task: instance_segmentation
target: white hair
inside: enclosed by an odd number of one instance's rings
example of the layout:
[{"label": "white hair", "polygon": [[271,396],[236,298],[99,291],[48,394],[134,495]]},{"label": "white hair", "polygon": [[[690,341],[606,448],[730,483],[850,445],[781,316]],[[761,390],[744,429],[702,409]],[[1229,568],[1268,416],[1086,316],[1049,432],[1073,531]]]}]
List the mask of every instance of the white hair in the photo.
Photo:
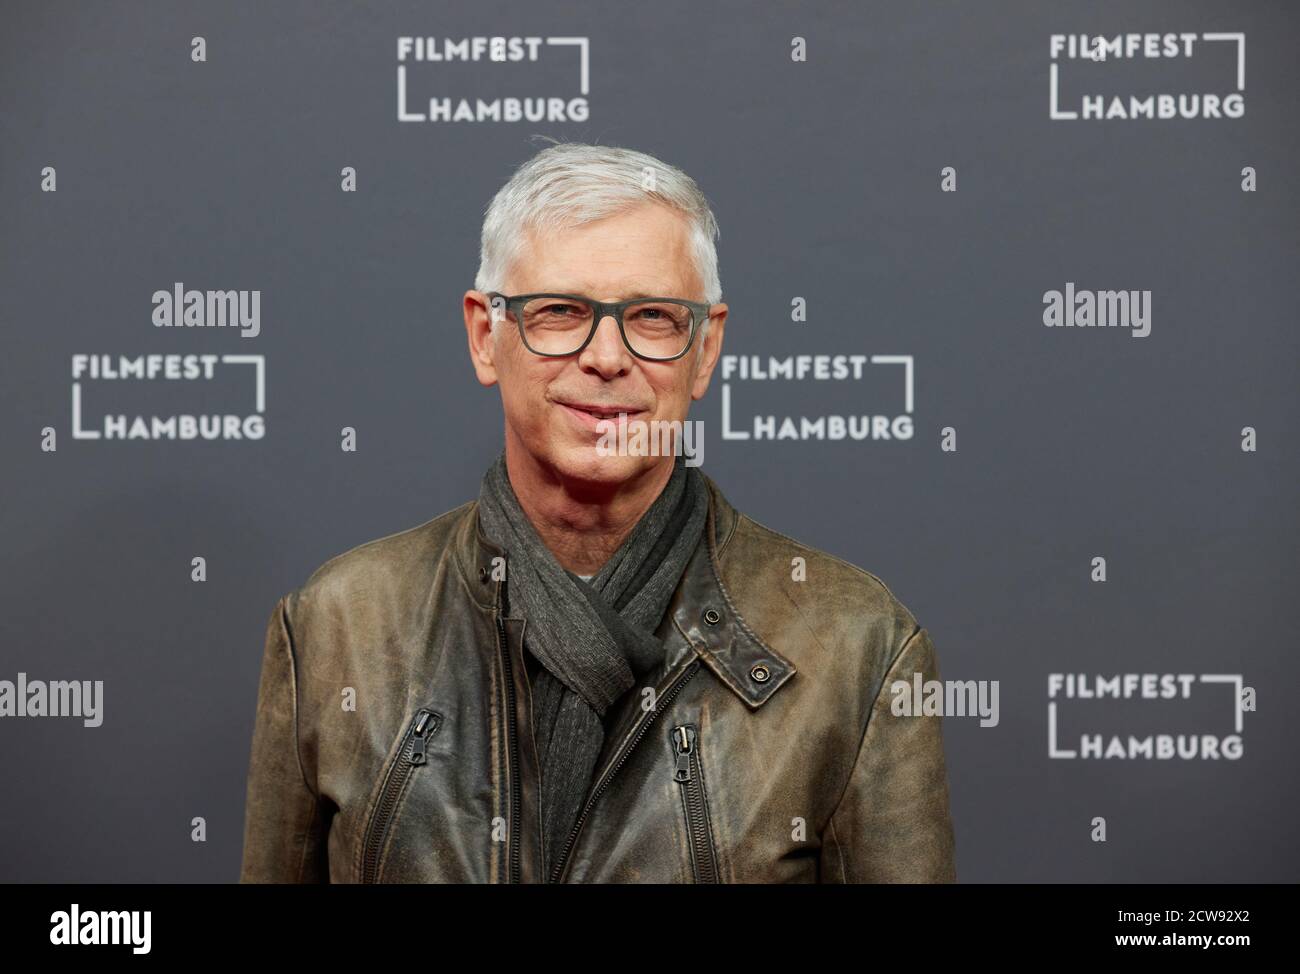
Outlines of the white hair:
[{"label": "white hair", "polygon": [[[570,228],[611,216],[639,203],[653,200],[676,209],[688,219],[690,248],[703,290],[703,300],[712,305],[722,300],[715,241],[721,232],[706,198],[694,180],[679,169],[640,151],[610,146],[557,142],[524,162],[488,204],[482,229],[480,263],[474,286],[479,291],[504,291],[504,279],[526,242],[526,229],[543,233]],[[697,338],[703,339],[709,323],[706,319]]]}]

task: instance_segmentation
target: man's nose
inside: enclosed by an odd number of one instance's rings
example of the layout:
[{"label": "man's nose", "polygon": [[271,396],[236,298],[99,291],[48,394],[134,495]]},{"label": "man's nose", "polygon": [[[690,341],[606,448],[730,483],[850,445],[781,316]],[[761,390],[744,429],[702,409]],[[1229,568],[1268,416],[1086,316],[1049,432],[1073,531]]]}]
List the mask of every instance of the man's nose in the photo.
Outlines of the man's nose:
[{"label": "man's nose", "polygon": [[611,314],[607,314],[598,321],[595,333],[581,355],[586,364],[595,368],[603,373],[623,371],[629,366],[631,357],[622,339],[616,317]]}]

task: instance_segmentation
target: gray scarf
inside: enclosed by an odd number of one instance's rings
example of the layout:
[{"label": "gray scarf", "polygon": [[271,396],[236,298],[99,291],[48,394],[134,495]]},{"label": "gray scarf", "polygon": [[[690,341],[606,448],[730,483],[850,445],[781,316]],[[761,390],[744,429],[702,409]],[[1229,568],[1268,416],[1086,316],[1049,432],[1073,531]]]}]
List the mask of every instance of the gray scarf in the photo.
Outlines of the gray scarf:
[{"label": "gray scarf", "polygon": [[503,451],[484,476],[479,499],[479,518],[485,535],[507,552],[507,586],[512,615],[525,617],[524,646],[542,664],[534,683],[534,730],[542,773],[541,812],[545,839],[544,858],[548,875],[560,853],[586,798],[605,735],[604,721],[612,705],[644,675],[663,662],[664,644],[654,635],[689,559],[703,536],[708,508],[707,486],[701,473],[678,456],[667,485],[612,556],[589,582],[561,567],[524,513],[509,480]]}]

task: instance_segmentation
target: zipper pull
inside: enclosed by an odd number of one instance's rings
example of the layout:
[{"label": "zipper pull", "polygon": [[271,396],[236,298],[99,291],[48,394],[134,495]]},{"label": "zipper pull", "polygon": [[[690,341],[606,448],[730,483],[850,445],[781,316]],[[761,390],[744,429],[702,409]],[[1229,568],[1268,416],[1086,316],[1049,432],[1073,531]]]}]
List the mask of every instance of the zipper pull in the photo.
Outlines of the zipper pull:
[{"label": "zipper pull", "polygon": [[681,782],[686,782],[690,780],[690,756],[692,749],[694,734],[685,724],[673,729],[673,740],[677,754],[674,780]]},{"label": "zipper pull", "polygon": [[426,742],[425,731],[431,716],[431,712],[421,710],[418,715],[413,726],[413,746],[411,760],[412,765],[423,765],[426,760]]}]

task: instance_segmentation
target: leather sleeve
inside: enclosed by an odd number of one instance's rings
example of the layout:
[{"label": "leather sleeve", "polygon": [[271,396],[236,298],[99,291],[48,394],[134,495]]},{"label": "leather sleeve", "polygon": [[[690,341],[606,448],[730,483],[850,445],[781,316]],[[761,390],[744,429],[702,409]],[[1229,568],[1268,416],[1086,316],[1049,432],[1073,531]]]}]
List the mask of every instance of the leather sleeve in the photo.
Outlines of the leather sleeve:
[{"label": "leather sleeve", "polygon": [[328,881],[325,840],[326,828],[320,802],[304,775],[298,749],[296,663],[289,609],[291,600],[288,594],[279,600],[268,624],[262,661],[246,797],[243,852],[240,882],[310,883]]},{"label": "leather sleeve", "polygon": [[919,627],[904,643],[877,693],[848,785],[824,832],[819,881],[856,883],[879,882],[932,883],[955,881],[954,842],[940,716],[896,715],[891,708],[894,697],[889,688],[896,681],[912,682],[914,673],[920,672],[922,681],[938,680],[937,662],[928,631]]}]

